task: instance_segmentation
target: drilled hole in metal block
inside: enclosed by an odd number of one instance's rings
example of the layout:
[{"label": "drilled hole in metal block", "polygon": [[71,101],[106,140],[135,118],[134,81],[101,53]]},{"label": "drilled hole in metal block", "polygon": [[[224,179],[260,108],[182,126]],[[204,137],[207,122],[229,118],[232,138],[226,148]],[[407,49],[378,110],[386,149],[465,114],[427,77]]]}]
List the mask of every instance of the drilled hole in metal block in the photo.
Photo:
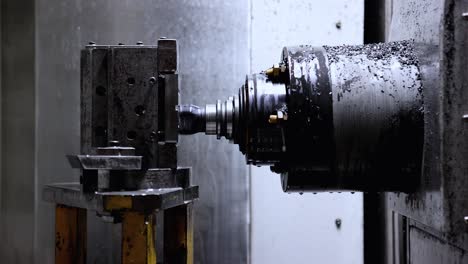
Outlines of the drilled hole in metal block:
[{"label": "drilled hole in metal block", "polygon": [[134,131],[128,131],[127,134],[127,139],[130,140],[135,140],[137,136],[137,133]]},{"label": "drilled hole in metal block", "polygon": [[135,83],[135,78],[134,77],[131,77],[127,78],[127,81],[128,85],[134,85]]},{"label": "drilled hole in metal block", "polygon": [[146,111],[144,106],[140,105],[139,105],[135,107],[135,112],[137,116],[141,116],[145,114],[145,110]]},{"label": "drilled hole in metal block", "polygon": [[106,94],[106,89],[105,87],[100,85],[101,86],[97,86],[96,89],[96,94],[100,96],[105,96]]}]

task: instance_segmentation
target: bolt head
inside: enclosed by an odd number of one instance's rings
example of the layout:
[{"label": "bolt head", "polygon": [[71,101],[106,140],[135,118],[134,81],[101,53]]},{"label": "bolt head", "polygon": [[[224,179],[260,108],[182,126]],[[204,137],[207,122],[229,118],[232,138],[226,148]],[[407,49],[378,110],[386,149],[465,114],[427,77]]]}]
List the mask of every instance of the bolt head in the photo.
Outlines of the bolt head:
[{"label": "bolt head", "polygon": [[335,26],[337,29],[341,29],[342,28],[342,24],[341,21],[339,21],[335,23]]},{"label": "bolt head", "polygon": [[339,218],[338,217],[335,221],[335,224],[338,229],[341,228],[342,222],[343,221]]},{"label": "bolt head", "polygon": [[268,121],[268,123],[272,124],[276,124],[278,121],[278,116],[276,115],[270,115]]}]

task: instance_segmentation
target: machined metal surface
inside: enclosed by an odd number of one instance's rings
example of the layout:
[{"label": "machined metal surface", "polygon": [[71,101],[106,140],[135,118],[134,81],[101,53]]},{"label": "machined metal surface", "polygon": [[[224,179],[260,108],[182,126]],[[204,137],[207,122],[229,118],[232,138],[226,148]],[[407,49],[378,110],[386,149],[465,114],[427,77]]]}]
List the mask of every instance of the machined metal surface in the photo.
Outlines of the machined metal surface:
[{"label": "machined metal surface", "polygon": [[188,203],[198,198],[198,187],[194,186],[186,188],[177,187],[152,189],[153,188],[132,191],[83,193],[79,183],[59,183],[46,186],[43,191],[43,199],[46,201],[69,206],[100,212],[126,210],[148,212],[156,210],[163,210]]},{"label": "machined metal surface", "polygon": [[[233,139],[233,124],[238,118],[238,113],[239,109],[238,104],[238,98],[234,96],[223,102],[219,101],[215,104],[207,104],[204,109],[204,112],[200,111],[197,112],[192,121],[183,116],[187,106],[178,106],[183,117],[178,119],[186,127],[181,127],[179,131],[183,134],[191,134],[195,131],[200,132],[204,132],[208,135],[216,135],[218,140],[222,137],[231,140]],[[200,126],[195,129],[189,126],[195,121],[200,120],[205,123],[205,126]],[[200,107],[194,106],[190,106],[198,109]]]},{"label": "machined metal surface", "polygon": [[[420,79],[419,66],[417,54],[420,48],[412,42],[403,41],[385,44],[375,44],[360,46],[343,46],[318,48],[306,47],[298,47],[286,50],[284,55],[289,61],[289,70],[291,77],[292,105],[288,105],[290,111],[303,111],[301,118],[309,126],[299,135],[293,133],[294,138],[303,138],[303,142],[289,139],[294,142],[290,148],[293,153],[298,153],[302,149],[312,149],[310,156],[300,156],[286,163],[293,169],[282,175],[284,191],[300,191],[304,189],[317,190],[333,186],[331,190],[347,189],[364,190],[394,190],[407,191],[415,188],[420,179],[424,130],[423,86]],[[309,108],[304,108],[308,103],[307,98],[312,101]],[[306,177],[307,171],[316,177]],[[301,92],[305,88],[310,89],[308,93]],[[313,164],[305,165],[312,160]]]},{"label": "machined metal surface", "polygon": [[77,159],[79,160],[82,169],[89,170],[141,170],[141,164],[142,156],[123,156],[119,155],[115,156],[109,155],[77,155]]},{"label": "machined metal surface", "polygon": [[[205,121],[205,133],[208,135],[216,135],[217,133],[217,105],[213,104],[207,104],[205,107],[205,113],[204,111]],[[199,131],[202,132],[204,131]]]}]

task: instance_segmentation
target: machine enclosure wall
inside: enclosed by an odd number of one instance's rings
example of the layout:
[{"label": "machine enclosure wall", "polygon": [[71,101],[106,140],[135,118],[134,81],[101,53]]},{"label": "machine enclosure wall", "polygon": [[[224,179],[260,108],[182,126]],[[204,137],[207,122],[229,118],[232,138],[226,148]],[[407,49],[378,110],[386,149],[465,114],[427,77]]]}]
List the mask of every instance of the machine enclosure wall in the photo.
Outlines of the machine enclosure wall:
[{"label": "machine enclosure wall", "polygon": [[[80,50],[91,41],[100,44],[116,45],[120,43],[133,45],[140,41],[145,45],[154,45],[160,37],[177,38],[179,45],[179,63],[181,102],[212,100],[237,89],[243,83],[242,76],[249,72],[249,48],[248,44],[249,12],[249,1],[148,1],[79,0],[73,1],[51,0],[6,0],[1,2],[2,34],[2,156],[0,233],[4,242],[0,248],[0,263],[53,263],[55,244],[53,217],[53,205],[42,200],[41,193],[44,183],[78,181],[79,170],[72,169],[65,155],[80,153]],[[192,140],[180,140],[178,154],[179,166],[192,166],[194,184],[200,185],[200,198],[194,208],[194,243],[196,263],[247,263],[249,251],[248,224],[249,220],[248,185],[248,172],[243,158],[234,145],[220,144],[214,139],[198,137]],[[105,223],[94,215],[88,214],[88,263],[118,263],[119,237],[115,238],[120,226]],[[207,77],[214,81],[210,87],[205,86]],[[213,165],[207,170],[207,164]]]},{"label": "machine enclosure wall", "polygon": [[418,42],[433,46],[432,56],[423,56],[420,63],[424,66],[421,71],[424,88],[425,115],[425,132],[423,170],[421,183],[416,191],[409,194],[397,193],[384,193],[364,198],[377,201],[377,208],[373,209],[378,218],[365,219],[365,230],[369,230],[365,238],[366,263],[450,263],[459,264],[468,262],[468,238],[467,227],[464,217],[468,215],[468,199],[467,195],[468,185],[468,165],[466,161],[468,145],[466,134],[466,121],[463,117],[467,112],[468,91],[466,69],[468,36],[466,18],[462,14],[468,10],[468,1],[438,0],[423,1],[413,0],[407,1],[380,1],[386,10],[385,23],[385,38],[380,41],[397,41],[411,38]]}]

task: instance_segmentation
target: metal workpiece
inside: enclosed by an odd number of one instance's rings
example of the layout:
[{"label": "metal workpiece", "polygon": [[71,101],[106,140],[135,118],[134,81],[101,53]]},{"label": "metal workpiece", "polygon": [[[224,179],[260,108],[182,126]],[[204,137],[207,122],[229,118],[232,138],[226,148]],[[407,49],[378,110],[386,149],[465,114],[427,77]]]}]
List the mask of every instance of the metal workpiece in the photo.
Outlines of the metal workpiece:
[{"label": "metal workpiece", "polygon": [[160,39],[157,45],[88,45],[82,50],[81,63],[82,70],[81,75],[81,151],[83,155],[94,154],[97,148],[108,147],[110,142],[118,141],[120,146],[135,148],[135,154],[143,157],[142,164],[143,168],[160,167],[176,167],[176,146],[178,134],[177,129],[177,113],[175,108],[178,103],[179,85],[177,70],[177,44],[175,40],[167,39]]},{"label": "metal workpiece", "polygon": [[[159,76],[164,80],[162,87],[158,88],[159,89],[159,97],[165,98],[164,99],[161,105],[163,108],[159,111],[165,114],[157,119],[165,121],[161,124],[159,130],[164,133],[162,138],[160,134],[159,142],[168,143],[178,143],[178,129],[177,131],[178,117],[176,107],[178,104],[179,98],[179,91],[178,89],[179,85],[178,74],[167,74]],[[161,93],[161,88],[163,88],[165,92]]]},{"label": "metal workpiece", "polygon": [[[217,104],[219,103],[215,104],[209,104],[205,106],[204,114],[205,124],[205,130],[204,130],[207,135],[216,135],[219,126],[217,120],[218,115],[217,112],[218,106],[221,103]],[[190,134],[194,131],[189,131]],[[184,118],[180,119],[183,120],[183,119]]]},{"label": "metal workpiece", "polygon": [[103,45],[89,44],[82,50],[81,73],[81,155],[68,156],[73,167],[82,169],[81,181],[84,192],[133,190],[145,188],[164,188],[169,186],[163,182],[157,176],[163,168],[168,176],[177,178],[180,173],[189,175],[189,171],[177,167],[178,113],[179,89],[177,43],[174,39],[161,38],[156,45],[145,45],[139,42],[135,45]]},{"label": "metal workpiece", "polygon": [[[381,190],[411,191],[416,187],[421,174],[424,127],[423,87],[418,56],[423,56],[424,47],[411,41],[400,41],[391,43],[354,46],[316,47],[306,45],[284,48],[281,62],[262,73],[248,76],[245,84],[239,91],[238,96],[202,108],[194,106],[179,106],[179,129],[182,135],[203,132],[226,138],[237,144],[246,157],[247,163],[257,165],[270,165],[273,171],[281,174],[283,191]],[[192,125],[195,119],[199,124],[204,118],[206,127]]]},{"label": "metal workpiece", "polygon": [[[190,170],[177,167],[178,118],[177,109],[179,94],[177,43],[175,39],[160,39],[156,45],[144,45],[140,42],[135,45],[98,45],[91,43],[82,50],[81,57],[81,155],[68,155],[72,167],[81,169],[81,190],[86,193],[136,190],[147,188],[171,188],[179,184],[178,180],[183,174],[185,178],[190,178]],[[186,188],[190,187],[187,180],[182,187]]]},{"label": "metal workpiece", "polygon": [[144,212],[151,212],[157,210],[163,210],[185,204],[189,203],[198,198],[198,186],[193,186],[189,188],[185,189],[179,187],[156,189],[145,189],[132,191],[116,192],[107,192],[85,193],[81,192],[79,183],[58,183],[45,186],[42,196],[45,201],[51,202],[77,208],[81,208],[98,212],[112,212],[116,213],[129,210]]},{"label": "metal workpiece", "polygon": [[172,188],[174,187],[189,188],[191,185],[191,172],[190,168],[184,168],[180,167],[176,170],[168,168],[158,168],[150,169],[144,172],[138,171],[132,171],[127,173],[127,177],[124,178],[124,183],[125,187],[129,190],[150,189]]}]

